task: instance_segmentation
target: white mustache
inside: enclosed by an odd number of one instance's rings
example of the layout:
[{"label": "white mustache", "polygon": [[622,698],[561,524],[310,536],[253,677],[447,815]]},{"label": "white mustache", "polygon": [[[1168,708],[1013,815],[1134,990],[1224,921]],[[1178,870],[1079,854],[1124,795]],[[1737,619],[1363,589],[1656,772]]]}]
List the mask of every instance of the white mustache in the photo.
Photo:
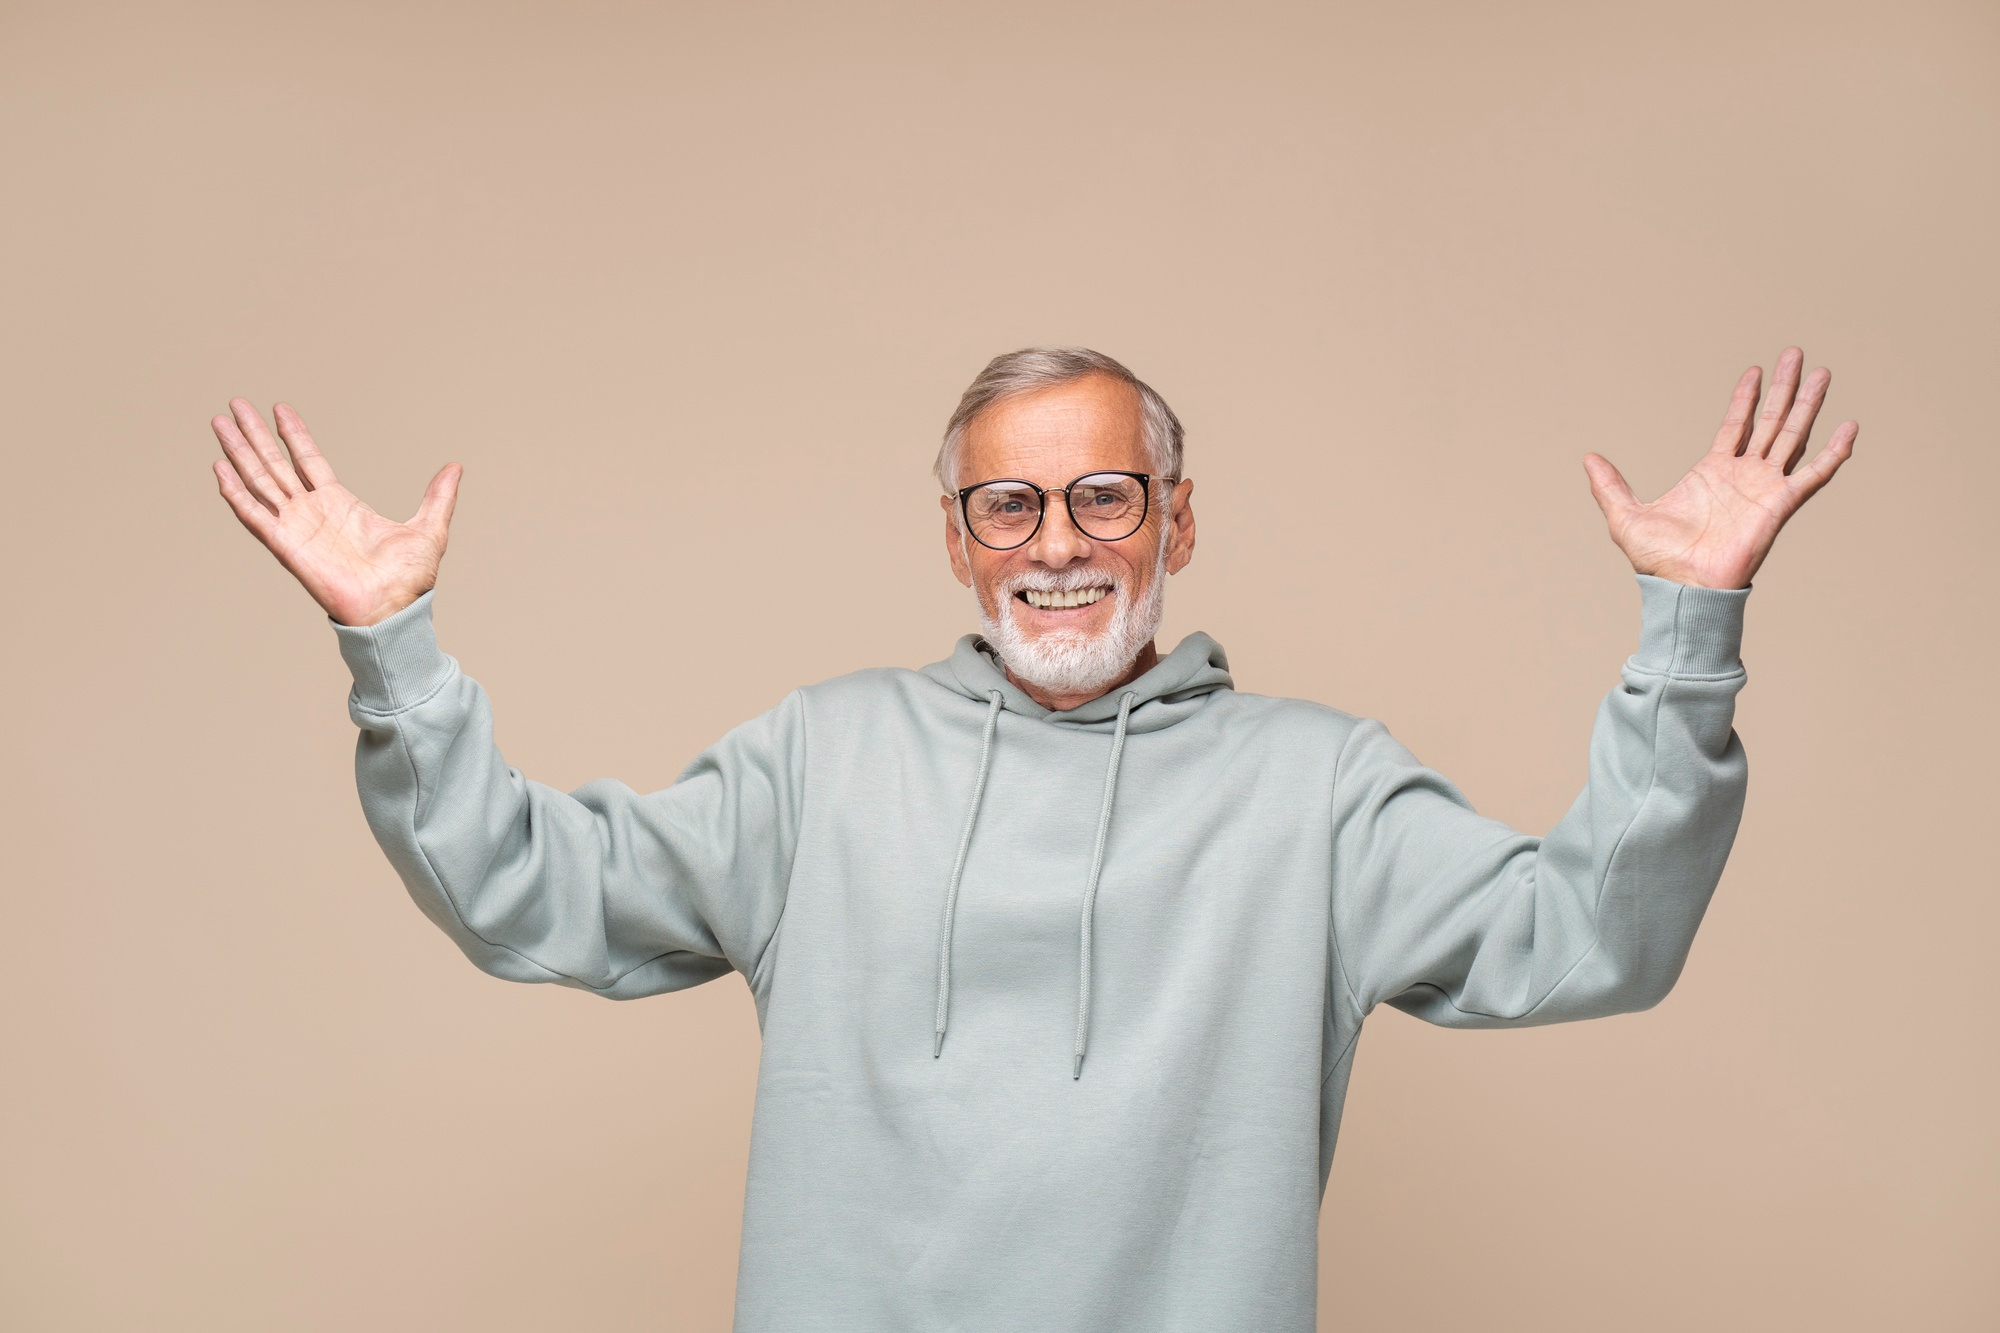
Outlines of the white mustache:
[{"label": "white mustache", "polygon": [[1115,593],[1124,591],[1124,581],[1120,576],[1109,570],[1085,567],[1060,571],[1026,571],[1012,575],[1001,581],[996,590],[1004,600],[1024,591],[1065,592],[1094,587],[1110,587]]}]

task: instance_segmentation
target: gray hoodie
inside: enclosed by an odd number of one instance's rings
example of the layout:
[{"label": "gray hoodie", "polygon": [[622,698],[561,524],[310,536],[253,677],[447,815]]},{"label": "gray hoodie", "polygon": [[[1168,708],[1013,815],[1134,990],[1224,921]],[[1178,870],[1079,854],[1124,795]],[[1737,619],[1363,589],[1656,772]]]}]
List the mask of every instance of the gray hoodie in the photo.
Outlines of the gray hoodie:
[{"label": "gray hoodie", "polygon": [[370,825],[419,906],[482,969],[509,980],[566,984],[621,1000],[742,973],[763,1031],[736,1303],[738,1333],[913,1330],[1306,1331],[1315,1325],[1317,1220],[1361,1021],[1380,1002],[1454,1028],[1542,1024],[1655,1005],[1674,984],[1735,835],[1746,767],[1732,724],[1744,592],[1699,589],[1643,576],[1640,647],[1598,709],[1584,791],[1546,838],[1490,821],[1374,723],[1313,703],[1236,692],[1219,644],[1197,632],[1130,686],[1068,712],[1050,713],[1010,683],[976,636],[924,670],[870,669],[802,689],[720,739],[669,788],[644,795],[608,779],[565,793],[524,778],[496,750],[487,694],[435,645],[429,595],[372,628],[335,627],[352,673],[360,796]]}]

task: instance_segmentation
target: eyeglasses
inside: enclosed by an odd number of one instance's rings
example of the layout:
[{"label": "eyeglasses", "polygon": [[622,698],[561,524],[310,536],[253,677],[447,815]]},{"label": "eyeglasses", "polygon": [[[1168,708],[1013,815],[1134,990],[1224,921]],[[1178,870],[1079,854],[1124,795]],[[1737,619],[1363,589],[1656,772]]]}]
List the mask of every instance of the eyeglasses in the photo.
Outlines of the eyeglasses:
[{"label": "eyeglasses", "polygon": [[[962,489],[957,494],[968,532],[982,545],[995,550],[1014,549],[1033,539],[1043,521],[1048,494],[1062,493],[1071,519],[1079,530],[1095,540],[1116,541],[1134,534],[1144,523],[1149,511],[1152,476],[1138,472],[1107,471],[1085,474],[1064,487],[1043,489],[1021,479],[995,479]],[[1179,478],[1164,477],[1156,479],[1173,486]]]}]

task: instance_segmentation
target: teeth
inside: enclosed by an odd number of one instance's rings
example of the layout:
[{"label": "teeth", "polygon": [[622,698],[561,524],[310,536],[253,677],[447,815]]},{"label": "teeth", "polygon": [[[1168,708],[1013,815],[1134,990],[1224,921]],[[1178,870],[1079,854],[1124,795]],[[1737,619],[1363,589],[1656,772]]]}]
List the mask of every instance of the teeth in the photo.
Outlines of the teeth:
[{"label": "teeth", "polygon": [[1065,591],[1048,591],[1036,589],[1024,590],[1024,596],[1031,606],[1041,609],[1062,609],[1090,605],[1103,598],[1109,591],[1108,587],[1099,586]]}]

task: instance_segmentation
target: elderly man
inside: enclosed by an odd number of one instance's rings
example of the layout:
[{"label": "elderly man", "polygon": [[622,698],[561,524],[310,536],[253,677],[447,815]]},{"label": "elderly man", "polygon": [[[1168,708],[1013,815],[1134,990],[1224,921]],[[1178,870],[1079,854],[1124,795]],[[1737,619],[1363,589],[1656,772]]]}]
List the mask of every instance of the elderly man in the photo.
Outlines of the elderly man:
[{"label": "elderly man", "polygon": [[437,647],[429,616],[459,473],[444,467],[409,524],[381,519],[341,486],[294,411],[276,408],[276,438],[247,401],[215,419],[221,494],[329,614],[352,674],[360,794],[371,828],[421,908],[485,971],[629,1000],[742,972],[764,1031],[734,1322],[739,1330],[1309,1330],[1315,1322],[1316,1221],[1362,1020],[1383,1001],[1449,1027],[1534,1025],[1646,1008],[1674,984],[1739,823],[1746,764],[1731,725],[1747,586],[1781,526],[1851,453],[1853,422],[1803,462],[1829,376],[1784,352],[1760,412],[1758,368],[1744,373],[1712,450],[1660,501],[1642,505],[1604,458],[1585,459],[1594,493],[1639,578],[1639,648],[1598,710],[1583,793],[1546,838],[1486,820],[1375,723],[1311,703],[1235,692],[1220,645],[1196,632],[1162,658],[1154,646],[1165,580],[1192,559],[1196,532],[1179,423],[1160,396],[1112,359],[1083,349],[1032,349],[996,358],[965,392],[938,453],[947,558],[977,600],[982,631],[924,670],[867,670],[802,689],[721,739],[662,792],[597,781],[566,794],[521,777],[496,750],[487,694]]}]

